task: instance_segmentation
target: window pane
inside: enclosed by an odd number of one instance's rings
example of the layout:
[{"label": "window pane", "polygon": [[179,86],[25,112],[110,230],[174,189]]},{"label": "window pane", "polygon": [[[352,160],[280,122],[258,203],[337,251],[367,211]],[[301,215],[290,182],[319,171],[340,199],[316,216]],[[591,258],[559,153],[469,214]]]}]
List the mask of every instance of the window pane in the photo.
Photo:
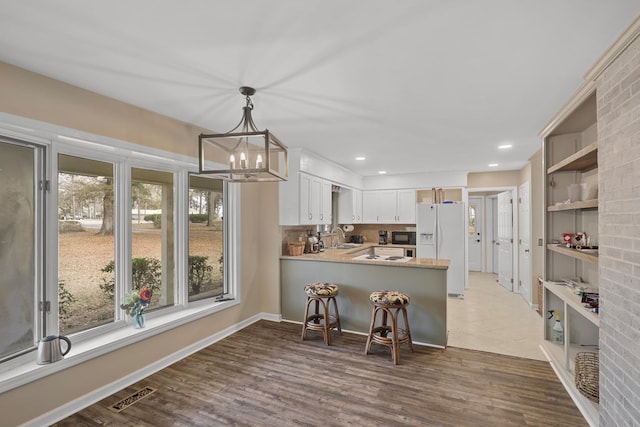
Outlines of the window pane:
[{"label": "window pane", "polygon": [[138,290],[146,286],[151,287],[154,293],[148,310],[165,306],[173,306],[175,301],[174,292],[175,263],[174,246],[174,209],[173,186],[174,177],[172,173],[144,169],[132,168],[131,200],[132,204],[132,259],[133,278],[132,289]]},{"label": "window pane", "polygon": [[60,333],[65,334],[82,331],[104,324],[113,322],[115,312],[114,289],[114,253],[113,164],[61,154],[58,158],[58,255],[59,317]]},{"label": "window pane", "polygon": [[468,230],[469,236],[475,235],[476,231],[476,205],[474,204],[470,204],[468,210],[469,208],[468,220],[469,218],[469,223]]},{"label": "window pane", "polygon": [[223,245],[224,225],[222,212],[223,202],[223,181],[194,175],[190,175],[189,184],[189,302],[220,295],[224,292],[223,251]]},{"label": "window pane", "polygon": [[0,201],[0,275],[0,360],[6,357],[34,346],[35,325],[34,312],[36,275],[34,262],[36,258],[35,231],[35,187],[36,183],[35,148],[0,142]]}]

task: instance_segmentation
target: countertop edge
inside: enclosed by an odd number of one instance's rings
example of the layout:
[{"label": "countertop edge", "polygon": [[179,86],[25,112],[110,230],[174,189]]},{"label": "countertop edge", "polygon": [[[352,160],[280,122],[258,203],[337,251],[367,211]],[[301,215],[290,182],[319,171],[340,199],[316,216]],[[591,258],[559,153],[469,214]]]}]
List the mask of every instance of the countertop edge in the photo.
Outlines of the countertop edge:
[{"label": "countertop edge", "polygon": [[[323,252],[316,254],[304,254],[297,256],[281,255],[280,260],[311,261],[345,263],[363,265],[371,265],[407,268],[419,268],[445,270],[449,268],[450,261],[446,259],[414,258],[407,262],[398,262],[378,260],[373,261],[357,260],[352,259],[359,253],[367,251],[370,248],[380,246],[372,243],[366,243],[361,246],[351,249],[327,249]],[[408,245],[386,245],[386,247],[416,247]]]}]

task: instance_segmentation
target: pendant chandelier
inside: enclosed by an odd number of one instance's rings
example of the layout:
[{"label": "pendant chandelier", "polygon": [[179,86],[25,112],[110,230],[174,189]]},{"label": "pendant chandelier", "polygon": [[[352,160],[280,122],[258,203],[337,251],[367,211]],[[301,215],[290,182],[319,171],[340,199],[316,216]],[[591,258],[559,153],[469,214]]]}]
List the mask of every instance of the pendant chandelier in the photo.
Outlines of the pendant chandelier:
[{"label": "pendant chandelier", "polygon": [[[222,134],[199,134],[199,168],[201,174],[215,175],[222,179],[233,182],[259,182],[287,180],[288,176],[288,156],[286,146],[280,142],[278,138],[266,129],[262,131],[258,130],[252,118],[253,104],[250,97],[256,93],[254,88],[243,86],[238,90],[245,96],[246,104],[243,108],[243,116],[238,125],[226,133]],[[221,150],[227,162],[227,167],[220,167]]]}]

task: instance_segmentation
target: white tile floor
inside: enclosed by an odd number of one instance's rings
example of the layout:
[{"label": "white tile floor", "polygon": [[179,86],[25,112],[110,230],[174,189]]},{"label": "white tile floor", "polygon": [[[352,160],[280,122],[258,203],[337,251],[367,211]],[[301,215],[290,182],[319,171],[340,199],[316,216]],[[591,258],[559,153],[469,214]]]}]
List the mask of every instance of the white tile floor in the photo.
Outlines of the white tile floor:
[{"label": "white tile floor", "polygon": [[497,275],[488,273],[469,272],[469,287],[465,292],[464,298],[448,298],[448,345],[540,360],[547,361],[539,347],[542,338],[542,318],[536,311],[531,309],[520,294],[508,291],[497,283]]}]

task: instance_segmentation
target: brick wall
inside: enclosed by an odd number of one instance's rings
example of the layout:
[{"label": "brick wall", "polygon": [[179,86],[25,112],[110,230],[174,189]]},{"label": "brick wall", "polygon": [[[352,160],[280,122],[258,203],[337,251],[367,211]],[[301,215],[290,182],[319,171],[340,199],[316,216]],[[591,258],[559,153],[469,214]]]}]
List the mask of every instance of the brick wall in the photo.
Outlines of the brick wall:
[{"label": "brick wall", "polygon": [[597,80],[599,160],[599,182],[600,290],[602,296],[600,338],[600,424],[604,426],[633,426],[640,422],[640,39],[636,39]]}]

